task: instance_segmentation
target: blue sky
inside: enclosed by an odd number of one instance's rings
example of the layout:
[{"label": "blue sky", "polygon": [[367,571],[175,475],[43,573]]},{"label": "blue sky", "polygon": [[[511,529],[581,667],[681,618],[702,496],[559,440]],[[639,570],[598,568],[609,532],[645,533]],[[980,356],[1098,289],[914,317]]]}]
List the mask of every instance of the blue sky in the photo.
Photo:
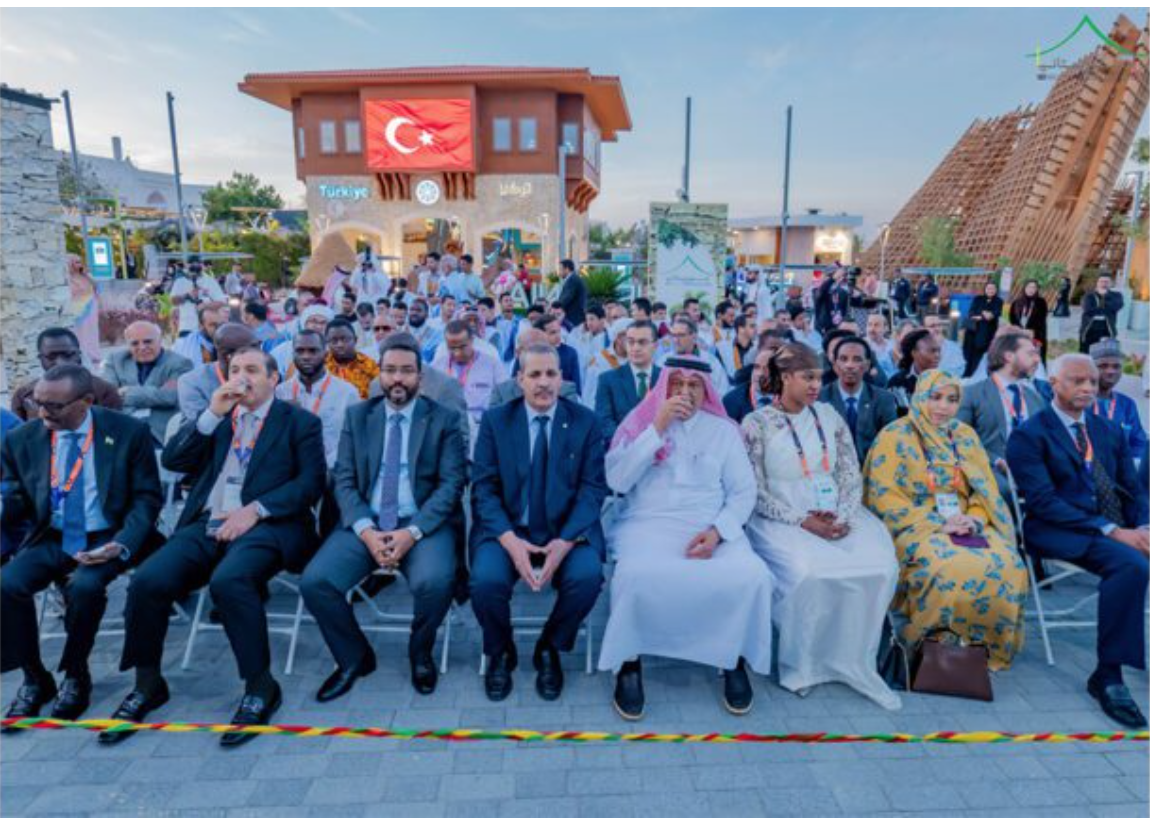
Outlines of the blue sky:
[{"label": "blue sky", "polygon": [[[172,166],[163,92],[176,94],[184,179],[210,183],[242,169],[273,183],[294,203],[301,201],[302,187],[294,178],[289,114],[239,93],[235,85],[247,72],[456,64],[588,66],[593,72],[621,76],[635,128],[604,148],[603,192],[592,208],[592,216],[620,226],[645,217],[649,201],[673,198],[681,174],[683,98],[694,97],[692,199],[729,203],[734,216],[763,215],[780,211],[784,106],[795,105],[791,210],[814,207],[863,215],[867,236],[897,211],[975,117],[990,117],[1046,95],[1051,83],[1039,81],[1025,53],[1057,42],[1076,25],[1084,10],[591,10],[569,11],[532,10],[140,9],[136,10],[5,10],[0,17],[0,63],[7,84],[50,95],[71,90],[80,150],[109,155],[111,135],[122,135],[128,153],[143,167],[165,170]],[[1118,11],[1087,9],[1098,25],[1108,30]],[[67,146],[62,109],[54,117],[55,142]],[[1063,51],[1072,58],[1085,52],[1091,44],[1084,35]],[[1144,10],[1128,9],[1130,19],[1144,21]]]}]

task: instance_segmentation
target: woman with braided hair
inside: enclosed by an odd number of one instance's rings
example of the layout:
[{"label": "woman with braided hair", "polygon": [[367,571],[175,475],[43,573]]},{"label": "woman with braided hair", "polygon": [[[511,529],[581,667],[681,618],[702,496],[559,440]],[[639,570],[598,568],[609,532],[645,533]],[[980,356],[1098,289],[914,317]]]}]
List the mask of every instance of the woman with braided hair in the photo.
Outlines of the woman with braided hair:
[{"label": "woman with braided hair", "polygon": [[862,479],[850,429],[834,407],[818,401],[822,371],[817,353],[802,343],[789,343],[773,354],[768,366],[768,391],[779,399],[745,418],[742,427],[758,484],[756,509],[746,528],[752,545],[767,564],[774,579],[773,621],[779,632],[778,663],[780,685],[801,695],[814,686],[829,682],[844,683],[887,709],[898,709],[902,703],[877,674],[875,663],[886,613],[898,579],[898,565],[892,540],[879,520],[862,505]]}]

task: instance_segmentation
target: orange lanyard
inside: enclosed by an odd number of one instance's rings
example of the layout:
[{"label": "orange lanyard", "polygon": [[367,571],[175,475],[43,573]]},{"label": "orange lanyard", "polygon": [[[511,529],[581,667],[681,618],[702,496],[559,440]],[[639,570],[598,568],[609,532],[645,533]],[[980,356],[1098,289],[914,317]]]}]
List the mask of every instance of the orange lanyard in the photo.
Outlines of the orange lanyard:
[{"label": "orange lanyard", "polygon": [[80,455],[75,462],[63,487],[60,487],[57,465],[57,433],[53,430],[51,438],[50,485],[53,496],[57,501],[62,497],[70,493],[75,482],[82,471],[84,462],[93,442],[94,434],[94,423],[90,423],[89,430],[81,449]]},{"label": "orange lanyard", "polygon": [[265,419],[260,419],[255,431],[252,437],[250,446],[246,447],[242,446],[242,441],[237,441],[237,420],[239,416],[239,408],[236,408],[232,414],[231,422],[233,434],[231,447],[241,468],[246,469],[254,451],[258,439],[262,430]]},{"label": "orange lanyard", "polygon": [[[1105,415],[1110,420],[1114,419],[1117,403],[1117,394],[1111,397],[1108,403],[1108,408]],[[1099,399],[1096,399],[1092,408],[1093,414],[1097,416],[1101,414],[1100,410],[1101,406]]]},{"label": "orange lanyard", "polygon": [[[333,377],[329,372],[324,380],[319,391],[319,394],[314,403],[310,412],[314,415],[318,415],[321,404],[327,389],[329,386]],[[300,390],[300,381],[297,379],[293,384],[292,399],[293,403],[298,403],[298,398]]]},{"label": "orange lanyard", "polygon": [[[920,446],[927,464],[927,480],[929,492],[932,496],[937,494],[937,485],[933,474],[934,462],[929,449],[921,434],[916,427],[916,433],[919,438]],[[960,468],[961,460],[952,433],[948,433],[948,440],[955,459],[953,482],[955,493],[963,486],[963,475]]]},{"label": "orange lanyard", "polygon": [[1021,413],[1017,412],[1014,406],[1012,397],[1010,395],[1008,390],[1004,388],[996,374],[992,374],[991,378],[996,385],[1011,418],[1019,422],[1028,418],[1028,408],[1024,392],[1020,384],[1018,385],[1021,408]]},{"label": "orange lanyard", "polygon": [[[799,458],[804,477],[811,478],[812,476],[802,443],[788,415],[784,413],[783,417],[791,434],[793,443]],[[820,441],[822,452],[821,465],[824,473],[830,473],[829,450],[825,434],[817,413],[812,406],[811,411]]]}]

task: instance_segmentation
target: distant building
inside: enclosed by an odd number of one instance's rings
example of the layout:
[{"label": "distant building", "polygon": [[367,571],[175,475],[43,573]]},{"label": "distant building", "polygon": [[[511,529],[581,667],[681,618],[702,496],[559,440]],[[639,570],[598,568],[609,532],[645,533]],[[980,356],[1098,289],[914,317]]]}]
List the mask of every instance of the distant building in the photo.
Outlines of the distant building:
[{"label": "distant building", "polygon": [[[787,265],[828,265],[839,262],[845,265],[854,264],[855,231],[862,225],[862,216],[843,214],[825,214],[816,209],[810,209],[807,213],[791,215],[788,221],[787,240]],[[739,265],[779,265],[782,228],[782,216],[764,216],[760,217],[730,219],[728,225],[730,246]]]},{"label": "distant building", "polygon": [[[112,157],[81,153],[79,157],[81,172],[88,181],[95,184],[107,197],[118,199],[122,208],[156,211],[157,217],[174,215],[178,209],[174,178],[170,170],[158,171],[142,169],[123,153],[121,137],[112,137]],[[203,193],[213,186],[184,181],[182,185],[185,207],[201,207]],[[67,151],[58,151],[64,161],[71,162],[71,154]],[[69,217],[68,222],[76,222],[76,217]]]}]

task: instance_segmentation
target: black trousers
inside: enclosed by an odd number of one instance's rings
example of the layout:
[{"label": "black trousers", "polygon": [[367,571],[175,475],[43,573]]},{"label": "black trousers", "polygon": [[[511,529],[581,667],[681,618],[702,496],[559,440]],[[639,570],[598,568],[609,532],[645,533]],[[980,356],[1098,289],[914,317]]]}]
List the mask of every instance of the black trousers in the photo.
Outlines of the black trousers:
[{"label": "black trousers", "polygon": [[240,677],[251,680],[270,668],[270,651],[266,613],[262,595],[268,583],[284,566],[284,554],[280,545],[286,538],[303,538],[300,525],[260,523],[234,542],[222,543],[206,535],[207,515],[176,531],[165,546],[146,560],[134,575],[128,592],[126,633],[121,664],[122,671],[137,667],[160,667],[172,604],[207,584],[237,661]]},{"label": "black trousers", "polygon": [[[54,582],[63,588],[66,604],[64,624],[67,635],[58,668],[67,674],[86,673],[88,659],[107,605],[107,587],[127,566],[127,562],[118,559],[94,566],[81,566],[61,548],[59,538],[52,536],[20,550],[5,566],[0,574],[0,671],[41,666],[40,644],[34,596]],[[94,533],[89,536],[89,546],[93,548],[107,543],[111,533]]]},{"label": "black trousers", "polygon": [[[338,665],[346,669],[360,662],[373,651],[358,624],[352,606],[346,599],[347,591],[379,567],[366,547],[350,528],[342,528],[329,537],[305,570],[301,582],[301,591],[308,609],[315,618]],[[430,654],[433,650],[437,631],[449,611],[455,586],[456,570],[455,529],[448,524],[422,539],[404,557],[398,566],[406,579],[414,599],[414,615],[409,643],[409,658]]]}]

